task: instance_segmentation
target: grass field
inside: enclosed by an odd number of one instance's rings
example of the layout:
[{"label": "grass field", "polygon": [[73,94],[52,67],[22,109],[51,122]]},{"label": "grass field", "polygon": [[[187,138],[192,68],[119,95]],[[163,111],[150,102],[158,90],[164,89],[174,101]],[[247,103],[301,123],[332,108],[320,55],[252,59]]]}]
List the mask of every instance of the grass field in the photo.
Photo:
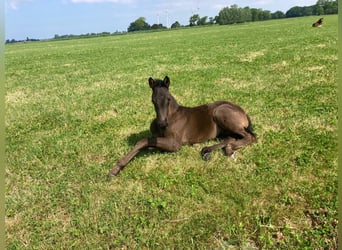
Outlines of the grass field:
[{"label": "grass field", "polygon": [[[229,26],[217,26],[76,40],[52,41],[6,45],[5,57],[6,89],[6,152],[7,156],[6,179],[6,237],[8,249],[336,249],[337,243],[337,16],[324,16],[325,23],[322,28],[310,28],[316,17],[296,18]],[[210,161],[202,161],[199,152],[204,145],[213,145],[213,141],[192,146],[184,146],[178,153],[142,152],[112,181],[106,175],[115,162],[132,148],[137,140],[149,135],[149,125],[155,114],[151,100],[151,92],[147,80],[150,76],[161,79],[166,75],[171,79],[170,89],[180,104],[191,106],[219,100],[230,100],[242,106],[250,116],[259,139],[258,143],[238,151],[236,163],[219,151],[214,152]]]}]

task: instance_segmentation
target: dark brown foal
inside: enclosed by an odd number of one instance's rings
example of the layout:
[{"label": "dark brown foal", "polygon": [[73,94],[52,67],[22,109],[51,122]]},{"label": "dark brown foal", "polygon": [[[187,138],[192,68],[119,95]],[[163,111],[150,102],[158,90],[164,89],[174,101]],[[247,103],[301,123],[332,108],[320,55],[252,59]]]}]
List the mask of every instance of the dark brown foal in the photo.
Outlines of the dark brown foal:
[{"label": "dark brown foal", "polygon": [[312,27],[321,27],[321,26],[323,23],[323,18],[320,18],[318,21],[312,24]]},{"label": "dark brown foal", "polygon": [[169,92],[170,79],[166,76],[163,80],[149,78],[148,82],[152,90],[152,99],[157,117],[151,123],[150,130],[153,137],[141,139],[130,152],[118,161],[111,171],[109,172],[109,176],[116,176],[138,152],[145,148],[155,148],[166,151],[173,152],[179,150],[183,144],[192,144],[204,142],[209,139],[220,138],[221,142],[212,146],[203,148],[201,152],[203,159],[208,160],[212,151],[220,148],[224,149],[226,155],[231,156],[240,148],[257,141],[256,137],[253,131],[250,119],[241,107],[228,101],[220,101],[209,104],[193,107],[188,107],[180,106],[175,99]]}]

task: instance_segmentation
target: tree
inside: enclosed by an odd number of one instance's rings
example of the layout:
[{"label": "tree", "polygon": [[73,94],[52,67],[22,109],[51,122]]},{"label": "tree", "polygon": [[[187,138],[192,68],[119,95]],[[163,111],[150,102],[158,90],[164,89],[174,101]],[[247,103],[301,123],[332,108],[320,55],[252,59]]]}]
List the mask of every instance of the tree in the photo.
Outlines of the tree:
[{"label": "tree", "polygon": [[249,22],[252,21],[252,16],[251,9],[248,7],[246,7],[242,9],[243,17],[245,22]]},{"label": "tree", "polygon": [[295,17],[299,17],[303,16],[302,9],[302,7],[296,6],[291,8],[286,12],[286,17],[288,18]]},{"label": "tree", "polygon": [[228,24],[241,23],[255,21],[260,21],[267,20],[275,18],[284,18],[285,14],[283,12],[279,11],[276,12],[271,14],[271,12],[267,10],[252,8],[247,7],[241,8],[236,5],[231,5],[230,7],[226,7],[221,10],[218,17],[215,17],[217,23],[221,24]]},{"label": "tree", "polygon": [[261,10],[260,9],[252,8],[251,11],[252,19],[253,23],[254,21],[258,21],[260,20],[259,15],[261,12]]},{"label": "tree", "polygon": [[176,28],[177,28],[181,27],[180,23],[177,21],[171,25],[171,29]]},{"label": "tree", "polygon": [[211,17],[209,17],[209,21],[208,24],[215,24],[215,18]]},{"label": "tree", "polygon": [[305,6],[303,7],[302,8],[302,15],[305,16],[309,16],[313,14],[313,6]]},{"label": "tree", "polygon": [[316,15],[322,15],[324,14],[324,10],[322,6],[318,4],[317,3],[314,7],[313,5],[313,14]]},{"label": "tree", "polygon": [[146,30],[150,29],[150,25],[147,23],[145,18],[143,17],[139,17],[139,18],[135,20],[135,21],[131,23],[127,30],[129,32],[135,31]]},{"label": "tree", "polygon": [[226,7],[222,9],[219,13],[219,24],[223,25],[228,24],[233,24],[238,22],[239,14],[238,8],[237,5],[233,5],[230,7]]},{"label": "tree", "polygon": [[263,10],[261,14],[262,17],[261,20],[270,20],[271,18],[271,12],[267,10]]},{"label": "tree", "polygon": [[338,1],[325,0],[323,4],[324,14],[337,14],[338,12]]},{"label": "tree", "polygon": [[194,26],[198,25],[198,23],[200,20],[200,16],[197,14],[195,14],[191,16],[189,20],[190,26]]},{"label": "tree", "polygon": [[313,6],[313,14],[317,15],[330,14],[337,14],[338,12],[338,1],[336,0],[318,0],[315,6]]},{"label": "tree", "polygon": [[197,25],[206,25],[207,23],[208,16],[205,16],[201,18],[197,21]]},{"label": "tree", "polygon": [[228,8],[229,23],[233,24],[236,23],[241,22],[240,17],[241,14],[237,5],[235,3],[233,6],[232,4],[230,8]]},{"label": "tree", "polygon": [[286,17],[284,13],[281,11],[277,11],[271,14],[271,16],[272,19],[278,19],[285,18]]},{"label": "tree", "polygon": [[336,0],[318,0],[316,4],[316,5],[300,7],[298,6],[293,7],[286,12],[286,17],[297,17],[314,15],[333,14],[337,14],[338,12],[338,1]]},{"label": "tree", "polygon": [[229,7],[224,7],[226,8],[221,9],[218,16],[217,20],[220,25],[230,24],[229,23]]},{"label": "tree", "polygon": [[161,24],[153,24],[151,27],[151,29],[164,29],[167,27],[165,27]]}]

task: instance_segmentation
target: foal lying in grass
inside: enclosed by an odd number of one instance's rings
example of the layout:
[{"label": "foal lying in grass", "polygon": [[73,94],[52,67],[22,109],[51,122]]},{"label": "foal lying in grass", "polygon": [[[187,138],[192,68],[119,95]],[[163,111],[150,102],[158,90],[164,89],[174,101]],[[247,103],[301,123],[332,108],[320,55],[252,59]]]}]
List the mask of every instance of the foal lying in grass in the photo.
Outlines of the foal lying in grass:
[{"label": "foal lying in grass", "polygon": [[154,105],[156,117],[149,127],[153,137],[141,139],[127,155],[120,159],[109,173],[111,177],[116,176],[138,152],[145,148],[155,148],[166,151],[173,152],[179,150],[183,144],[192,144],[204,142],[210,139],[218,138],[222,140],[219,143],[209,147],[205,147],[200,151],[203,159],[208,160],[212,151],[216,149],[222,148],[225,152],[227,156],[233,156],[234,152],[240,148],[257,141],[256,136],[253,132],[251,121],[249,117],[242,108],[237,105],[227,101],[219,101],[212,103],[194,107],[186,107],[179,105],[169,91],[170,80],[167,76],[162,80],[149,78],[148,82],[152,90],[152,101]]}]

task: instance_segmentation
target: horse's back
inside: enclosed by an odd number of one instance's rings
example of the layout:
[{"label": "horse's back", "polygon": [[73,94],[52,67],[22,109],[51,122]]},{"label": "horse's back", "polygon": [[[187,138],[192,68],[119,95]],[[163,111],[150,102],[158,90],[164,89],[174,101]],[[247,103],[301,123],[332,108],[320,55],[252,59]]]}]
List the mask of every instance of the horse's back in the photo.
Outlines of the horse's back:
[{"label": "horse's back", "polygon": [[158,127],[154,121],[151,125],[151,131],[155,136],[170,137],[176,137],[183,144],[193,144],[203,142],[207,140],[216,138],[222,131],[227,129],[232,130],[237,130],[236,127],[243,128],[248,126],[248,121],[247,116],[241,107],[229,101],[217,101],[215,102],[194,107],[188,107],[180,106],[177,111],[168,119],[168,127],[161,131],[158,131]]},{"label": "horse's back", "polygon": [[217,101],[211,104],[208,105],[211,106],[212,106],[213,111],[214,113],[214,110],[218,107],[220,107],[224,106],[227,110],[227,112],[232,111],[236,112],[236,111],[244,113],[246,112],[238,105],[233,103],[234,102],[226,101]]}]

